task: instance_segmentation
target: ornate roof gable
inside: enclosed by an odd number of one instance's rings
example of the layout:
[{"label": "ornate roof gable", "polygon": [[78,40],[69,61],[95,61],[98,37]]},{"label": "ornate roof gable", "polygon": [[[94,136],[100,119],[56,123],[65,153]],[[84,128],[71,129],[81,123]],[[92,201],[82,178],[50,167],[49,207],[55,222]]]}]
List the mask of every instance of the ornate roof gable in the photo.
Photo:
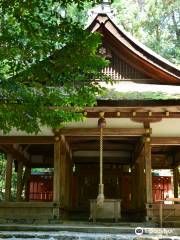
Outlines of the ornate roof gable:
[{"label": "ornate roof gable", "polygon": [[138,74],[142,77],[143,75],[145,79],[150,79],[152,83],[157,84],[180,85],[180,70],[174,65],[138,41],[131,35],[121,28],[117,26],[113,20],[105,13],[98,13],[87,29],[93,32],[100,32],[103,36],[103,47],[120,59],[124,61],[127,65],[132,67],[138,76]]}]

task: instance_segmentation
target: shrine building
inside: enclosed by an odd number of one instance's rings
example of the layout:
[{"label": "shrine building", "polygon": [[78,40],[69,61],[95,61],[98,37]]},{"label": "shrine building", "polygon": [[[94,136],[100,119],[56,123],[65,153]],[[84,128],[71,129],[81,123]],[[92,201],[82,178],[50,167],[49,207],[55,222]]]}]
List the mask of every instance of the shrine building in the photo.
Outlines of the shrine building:
[{"label": "shrine building", "polygon": [[[0,202],[0,222],[11,222],[22,219],[26,222],[49,222],[53,220],[72,219],[95,220],[125,220],[129,219],[133,221],[142,220],[158,222],[160,217],[160,212],[163,207],[163,217],[170,220],[180,220],[179,188],[180,180],[179,176],[180,160],[180,99],[173,98],[173,94],[180,92],[180,71],[177,67],[154,52],[135,39],[114,21],[108,0],[104,2],[87,28],[90,32],[98,32],[102,34],[102,45],[98,52],[110,60],[110,65],[101,71],[113,80],[114,85],[101,83],[107,89],[103,96],[99,96],[96,106],[84,108],[85,121],[79,122],[72,122],[65,124],[64,128],[54,130],[43,126],[38,135],[32,135],[14,129],[8,135],[0,134],[0,149],[5,153],[7,158],[5,192],[5,200]],[[12,200],[11,190],[12,186],[12,174],[14,161],[16,163],[17,179],[16,199]],[[161,169],[170,169],[174,177],[162,176],[155,176],[154,172]],[[48,173],[31,173],[33,168],[48,168],[52,170]],[[169,191],[173,193],[169,197]],[[166,203],[166,199],[171,198]],[[103,213],[98,213],[102,209]]]}]

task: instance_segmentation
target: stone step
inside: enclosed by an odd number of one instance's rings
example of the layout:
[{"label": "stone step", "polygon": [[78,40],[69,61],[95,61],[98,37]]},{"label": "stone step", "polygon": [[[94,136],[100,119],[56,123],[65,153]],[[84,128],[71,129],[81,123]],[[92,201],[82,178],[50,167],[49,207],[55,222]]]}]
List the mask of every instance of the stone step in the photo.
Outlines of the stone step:
[{"label": "stone step", "polygon": [[[141,236],[137,236],[135,233],[131,234],[127,233],[119,234],[111,233],[90,233],[78,232],[58,231],[52,231],[48,232],[40,231],[41,232],[33,231],[24,232],[22,231],[6,231],[0,232],[0,239],[6,239],[33,240],[43,240],[47,239],[52,240],[180,240],[180,236],[179,238],[177,234],[172,236],[170,234],[169,235],[170,231],[169,229],[169,233],[161,235],[162,234],[148,234],[144,232]],[[156,230],[157,232],[154,231],[154,233],[158,233],[160,232]],[[152,228],[151,231],[153,231]]]},{"label": "stone step", "polygon": [[101,222],[68,222],[70,221],[64,222],[60,222],[52,220],[51,224],[42,225],[36,224],[29,224],[31,223],[25,224],[18,223],[4,224],[0,224],[0,231],[51,231],[55,230],[60,231],[65,231],[63,230],[72,231],[93,232],[122,233],[134,233],[134,229],[138,227],[147,228],[154,228],[158,227],[158,225],[154,223],[146,222],[140,222],[142,223],[136,222],[119,222],[115,223]]},{"label": "stone step", "polygon": [[177,228],[180,228],[180,221],[165,221],[167,222],[163,222],[163,227]]},{"label": "stone step", "polygon": [[[137,227],[141,227],[146,233],[151,232],[149,233],[157,232],[157,233],[163,229],[154,226],[154,227],[151,226],[146,223],[131,223],[128,225],[118,225],[118,223],[114,224],[103,223],[85,223],[63,222],[65,223],[57,224],[40,225],[12,224],[1,224],[0,227],[0,232],[6,231],[10,231],[33,232],[52,232],[52,231],[56,232],[56,231],[60,232],[64,231],[68,232],[95,233],[102,233],[123,234],[134,234],[135,230]],[[171,236],[173,234],[180,236],[180,228],[164,228],[166,232],[166,229],[170,229]]]}]

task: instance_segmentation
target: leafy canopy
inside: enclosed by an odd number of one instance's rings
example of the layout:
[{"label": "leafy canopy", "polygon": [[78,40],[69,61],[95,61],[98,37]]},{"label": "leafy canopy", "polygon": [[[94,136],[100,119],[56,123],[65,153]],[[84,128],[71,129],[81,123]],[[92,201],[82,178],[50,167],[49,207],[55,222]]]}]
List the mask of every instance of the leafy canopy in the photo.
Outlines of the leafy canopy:
[{"label": "leafy canopy", "polygon": [[[14,128],[28,132],[33,132],[37,133],[42,125],[46,125],[53,128],[59,128],[63,122],[82,119],[83,115],[80,111],[86,106],[91,106],[95,104],[97,94],[101,89],[94,79],[105,78],[101,73],[100,69],[107,65],[107,61],[101,57],[97,55],[97,49],[101,42],[101,36],[96,33],[90,33],[84,30],[82,25],[72,19],[70,15],[64,14],[72,3],[76,3],[78,9],[82,9],[84,1],[78,0],[63,0],[59,1],[49,0],[33,0],[29,1],[9,0],[11,1],[1,0],[0,5],[0,88],[0,129],[7,132]],[[92,4],[100,2],[96,0],[87,1]],[[61,105],[61,109],[54,108]]]},{"label": "leafy canopy", "polygon": [[143,43],[149,47],[162,56],[174,63],[180,66],[180,4],[179,0],[114,0],[113,6],[117,11],[117,20],[126,30],[130,32],[136,37]]}]

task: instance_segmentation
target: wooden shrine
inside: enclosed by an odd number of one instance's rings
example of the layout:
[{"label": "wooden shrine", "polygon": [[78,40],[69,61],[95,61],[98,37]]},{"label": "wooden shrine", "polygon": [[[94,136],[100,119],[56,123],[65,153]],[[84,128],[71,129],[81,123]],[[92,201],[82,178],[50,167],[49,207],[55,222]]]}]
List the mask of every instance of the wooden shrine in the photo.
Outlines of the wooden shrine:
[{"label": "wooden shrine", "polygon": [[[83,122],[73,122],[66,124],[63,129],[52,130],[44,126],[38,135],[29,135],[14,129],[7,135],[0,134],[0,148],[7,156],[5,195],[5,200],[0,203],[0,222],[22,221],[27,222],[42,222],[59,221],[63,219],[81,219],[88,220],[90,213],[90,200],[98,197],[99,172],[100,168],[99,164],[100,132],[98,121],[102,113],[108,125],[103,129],[103,179],[105,199],[121,199],[121,207],[116,205],[120,212],[116,219],[122,215],[122,219],[158,221],[159,217],[159,203],[155,201],[155,186],[153,182],[152,170],[159,169],[171,169],[173,173],[173,182],[172,186],[174,193],[174,198],[180,198],[179,187],[180,180],[179,176],[180,160],[180,100],[146,99],[142,97],[132,100],[128,98],[135,90],[144,88],[145,92],[154,89],[160,89],[164,92],[169,88],[176,90],[180,87],[180,70],[175,66],[140,43],[118,26],[106,13],[98,13],[87,29],[92,32],[99,31],[104,38],[99,52],[109,59],[110,65],[102,71],[113,79],[114,83],[112,87],[107,86],[107,95],[98,98],[97,106],[84,108],[84,115],[88,118]],[[50,168],[52,175],[48,177],[46,186],[42,184],[37,188],[30,186],[31,172],[32,168]],[[163,203],[169,220],[180,220],[180,207],[179,203],[174,202],[169,205]],[[11,189],[14,160],[17,164],[17,179],[16,200],[12,199]],[[118,98],[121,90],[128,86],[132,86],[132,92],[126,91],[127,99]],[[31,194],[35,190],[36,196]],[[168,213],[175,211],[173,215]]]}]

